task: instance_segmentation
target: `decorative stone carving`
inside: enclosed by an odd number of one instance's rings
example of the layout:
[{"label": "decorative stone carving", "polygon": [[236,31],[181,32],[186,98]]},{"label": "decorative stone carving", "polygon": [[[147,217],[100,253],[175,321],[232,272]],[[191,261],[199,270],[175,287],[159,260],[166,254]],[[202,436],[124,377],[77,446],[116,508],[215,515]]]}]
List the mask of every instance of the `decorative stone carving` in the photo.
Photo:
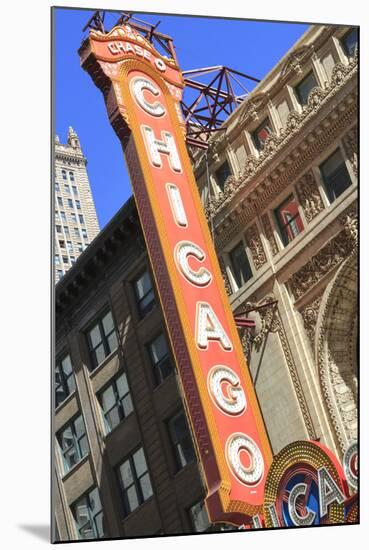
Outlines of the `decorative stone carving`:
[{"label": "decorative stone carving", "polygon": [[232,294],[232,290],[230,282],[227,273],[223,258],[220,254],[218,258],[220,268],[222,276],[225,286],[228,297]]},{"label": "decorative stone carving", "polygon": [[240,122],[243,122],[248,119],[255,121],[259,120],[259,113],[263,108],[266,103],[267,99],[264,93],[254,96],[251,100],[246,100],[244,105],[242,109],[242,113],[240,117]]},{"label": "decorative stone carving", "polygon": [[267,261],[267,260],[256,223],[255,223],[249,227],[246,232],[246,238],[247,244],[250,249],[254,265],[257,270],[261,268]]},{"label": "decorative stone carving", "polygon": [[[215,215],[225,208],[232,199],[235,193],[250,185],[250,178],[260,173],[279,151],[294,139],[296,134],[301,131],[302,126],[307,125],[320,109],[338,93],[346,83],[357,71],[357,58],[353,57],[347,66],[338,63],[333,70],[330,84],[324,90],[316,86],[310,93],[308,101],[301,114],[293,110],[289,113],[284,131],[278,136],[271,134],[268,139],[263,150],[258,157],[251,155],[247,157],[243,171],[237,179],[237,185],[233,185],[234,193],[228,193],[226,197],[222,194],[211,199],[214,207]],[[339,116],[331,120],[330,126],[324,128],[315,139],[310,146],[304,148],[297,157],[291,157],[292,162],[287,164],[289,168],[284,170],[282,174],[278,174],[277,181],[282,188],[287,183],[310,162],[312,158],[341,133],[343,128],[347,127],[356,114],[356,104],[351,100],[345,105],[345,109]],[[265,201],[261,194],[258,201],[265,209]],[[243,108],[246,117],[248,102]],[[270,195],[272,184],[266,193]]]},{"label": "decorative stone carving", "polygon": [[278,310],[276,297],[271,293],[257,303],[247,302],[243,305],[243,312],[247,313],[256,309],[261,321],[261,328],[254,337],[252,343],[256,350],[260,350],[267,337],[268,333],[277,333],[279,337],[281,345],[296,396],[305,425],[307,431],[310,439],[316,439],[317,437],[312,421],[311,417],[303,391],[295,362],[290,348],[285,330]]},{"label": "decorative stone carving", "polygon": [[304,211],[305,217],[309,224],[315,216],[324,209],[324,205],[316,182],[314,176],[312,172],[307,172],[299,181],[296,186],[297,194],[301,205]]},{"label": "decorative stone carving", "polygon": [[325,275],[336,267],[340,263],[349,256],[355,246],[352,240],[351,231],[354,231],[352,220],[345,229],[334,237],[323,247],[297,272],[290,277],[287,282],[295,299],[297,299],[304,294]]},{"label": "decorative stone carving", "polygon": [[279,252],[277,244],[269,217],[267,213],[265,213],[261,218],[262,223],[264,228],[266,238],[267,238],[272,255],[274,256]]},{"label": "decorative stone carving", "polygon": [[281,78],[285,78],[290,72],[294,72],[296,74],[301,74],[302,72],[303,61],[306,57],[310,49],[309,46],[304,45],[299,49],[291,54],[283,66],[281,72]]},{"label": "decorative stone carving", "polygon": [[315,333],[316,325],[318,317],[319,309],[322,300],[322,296],[320,296],[311,303],[304,308],[301,313],[304,322],[304,326],[306,330],[308,336],[313,350],[314,352]]},{"label": "decorative stone carving", "polygon": [[358,148],[357,137],[357,126],[355,126],[346,133],[343,138],[343,144],[347,155],[350,161],[355,176],[357,176],[357,152]]},{"label": "decorative stone carving", "polygon": [[341,267],[323,295],[321,310],[318,320],[317,360],[319,374],[324,401],[327,408],[342,452],[346,449],[348,444],[357,439],[357,358],[356,354],[357,318],[357,254],[352,254]]}]

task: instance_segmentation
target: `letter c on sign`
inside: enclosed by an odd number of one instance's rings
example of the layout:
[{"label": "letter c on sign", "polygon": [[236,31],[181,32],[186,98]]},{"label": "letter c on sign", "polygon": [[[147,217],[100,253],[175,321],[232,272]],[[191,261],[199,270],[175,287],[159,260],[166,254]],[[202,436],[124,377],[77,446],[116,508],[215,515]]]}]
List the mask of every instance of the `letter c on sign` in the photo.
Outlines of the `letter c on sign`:
[{"label": "letter c on sign", "polygon": [[175,259],[180,271],[186,280],[198,287],[204,287],[209,285],[212,279],[211,273],[206,268],[202,267],[196,271],[191,268],[188,263],[188,257],[191,256],[195,257],[200,262],[204,261],[205,255],[201,248],[196,244],[190,241],[181,241],[176,245],[175,252]]},{"label": "letter c on sign", "polygon": [[137,77],[134,77],[131,82],[131,88],[135,99],[139,106],[147,113],[155,117],[159,117],[163,116],[166,112],[164,108],[161,103],[157,101],[153,103],[149,103],[145,98],[143,92],[144,90],[148,90],[150,92],[156,97],[160,95],[159,89],[149,80],[141,76]]}]

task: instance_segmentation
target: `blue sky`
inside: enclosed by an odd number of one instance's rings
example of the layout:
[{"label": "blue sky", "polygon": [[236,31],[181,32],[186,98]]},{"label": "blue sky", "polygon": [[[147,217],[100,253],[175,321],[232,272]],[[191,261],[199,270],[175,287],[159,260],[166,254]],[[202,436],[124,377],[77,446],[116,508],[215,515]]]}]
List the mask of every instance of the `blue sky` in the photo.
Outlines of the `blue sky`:
[{"label": "blue sky", "polygon": [[[86,72],[81,69],[77,50],[86,33],[82,33],[82,29],[93,12],[88,10],[57,8],[55,12],[55,32],[54,36],[55,54],[55,126],[61,142],[66,142],[68,126],[72,126],[79,136],[84,154],[88,160],[87,168],[101,229],[106,224],[132,193],[120,143],[109,123],[102,95]],[[183,70],[220,65],[224,65],[260,79],[264,77],[268,72],[307,29],[307,25],[301,24],[232,20],[208,18],[137,14],[138,18],[154,23],[161,21],[158,30],[173,37],[179,63]],[[118,18],[118,13],[107,13],[105,23],[108,30]],[[248,86],[249,91],[253,88],[251,81]]]}]

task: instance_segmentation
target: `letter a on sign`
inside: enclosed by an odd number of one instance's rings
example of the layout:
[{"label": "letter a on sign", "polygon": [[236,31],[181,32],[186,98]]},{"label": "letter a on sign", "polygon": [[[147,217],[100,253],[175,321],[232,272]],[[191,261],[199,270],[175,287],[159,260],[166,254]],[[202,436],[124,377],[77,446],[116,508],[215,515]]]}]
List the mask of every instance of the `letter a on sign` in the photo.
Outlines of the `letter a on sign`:
[{"label": "letter a on sign", "polygon": [[[207,488],[206,505],[211,521],[227,521],[240,525],[251,522],[251,517],[262,513],[264,486],[272,455],[250,375],[246,363],[203,210],[184,139],[186,129],[181,113],[180,104],[184,83],[182,74],[175,60],[160,55],[149,41],[131,26],[123,25],[105,34],[92,29],[79,50],[82,66],[104,93],[109,119],[122,144],[130,174],[135,199],[176,364],[182,383],[188,416]],[[132,48],[118,48],[127,34]]]}]

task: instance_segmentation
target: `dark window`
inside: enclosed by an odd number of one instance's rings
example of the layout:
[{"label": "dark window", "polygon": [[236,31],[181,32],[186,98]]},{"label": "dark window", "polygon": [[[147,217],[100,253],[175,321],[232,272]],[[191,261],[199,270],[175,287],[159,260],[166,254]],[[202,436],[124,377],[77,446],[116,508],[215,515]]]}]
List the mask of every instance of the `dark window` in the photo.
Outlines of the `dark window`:
[{"label": "dark window", "polygon": [[58,281],[63,275],[63,271],[61,270],[57,270]]},{"label": "dark window", "polygon": [[73,208],[73,200],[70,198],[67,199],[68,205],[69,208]]},{"label": "dark window", "polygon": [[67,177],[66,170],[62,169],[61,172],[63,180],[67,180]]},{"label": "dark window", "polygon": [[68,264],[69,262],[68,257],[67,256],[63,256],[63,263]]},{"label": "dark window", "polygon": [[338,149],[320,165],[320,170],[324,181],[327,194],[329,201],[332,202],[342,194],[352,183],[344,160],[339,149]]},{"label": "dark window", "polygon": [[195,461],[196,458],[190,433],[184,413],[181,412],[169,420],[168,425],[168,429],[172,446],[174,451],[177,467],[178,470]]},{"label": "dark window", "polygon": [[[83,251],[83,247],[82,243],[78,242],[77,244],[77,248],[79,252],[82,252]],[[79,237],[79,231],[77,236]]]},{"label": "dark window", "polygon": [[229,253],[232,270],[233,275],[235,280],[238,287],[239,288],[248,280],[252,277],[252,273],[251,269],[243,242],[241,241]]},{"label": "dark window", "polygon": [[150,357],[154,372],[156,383],[159,384],[173,371],[173,367],[171,358],[169,354],[166,339],[163,333],[162,333],[154,339],[148,346]]},{"label": "dark window", "polygon": [[64,211],[60,211],[60,215],[61,219],[62,222],[66,222],[67,221],[65,212]]},{"label": "dark window", "polygon": [[121,421],[133,411],[133,407],[125,372],[117,378],[105,389],[99,394],[99,399],[103,412],[105,425],[107,433],[114,429]]},{"label": "dark window", "polygon": [[77,209],[81,209],[80,201],[79,200],[75,200],[76,207]]},{"label": "dark window", "polygon": [[64,187],[66,192],[69,193],[70,193],[70,188],[69,184],[65,184]]},{"label": "dark window", "polygon": [[354,28],[346,34],[344,36],[342,39],[343,49],[344,47],[345,52],[348,57],[352,57],[354,55],[355,51],[358,41],[358,33],[356,28]]},{"label": "dark window", "polygon": [[260,151],[263,150],[265,142],[272,131],[272,128],[270,123],[269,118],[268,118],[264,120],[262,124],[261,123],[252,134],[253,141],[255,145],[256,149]]},{"label": "dark window", "polygon": [[232,174],[228,161],[226,161],[215,171],[215,175],[217,183],[217,184],[222,191],[224,190],[224,185],[227,178]]},{"label": "dark window", "polygon": [[281,238],[284,245],[285,246],[295,238],[304,229],[298,209],[298,205],[293,195],[291,195],[275,210],[275,214],[280,232]]},{"label": "dark window", "polygon": [[81,224],[84,224],[84,219],[82,214],[79,214],[79,220]]},{"label": "dark window", "polygon": [[75,181],[74,174],[72,171],[69,171],[69,177],[71,181]]},{"label": "dark window", "polygon": [[58,182],[55,182],[55,191],[60,192],[60,186]]},{"label": "dark window", "polygon": [[63,240],[59,240],[59,244],[60,248],[65,248],[65,241]]},{"label": "dark window", "polygon": [[74,229],[75,236],[78,238],[80,238],[80,234],[79,229],[80,228],[76,227]]},{"label": "dark window", "polygon": [[78,463],[82,458],[88,454],[89,449],[85,427],[82,415],[79,415],[66,426],[58,432],[57,437],[60,447],[63,460],[64,472],[66,473],[72,469],[74,465]]},{"label": "dark window", "polygon": [[56,232],[58,233],[62,233],[61,226],[60,225],[56,225]]},{"label": "dark window", "polygon": [[200,501],[192,506],[189,510],[189,514],[191,522],[192,527],[195,532],[204,532],[208,530],[211,526],[205,505],[203,501]]},{"label": "dark window", "polygon": [[104,537],[103,520],[103,514],[100,500],[97,488],[93,488],[88,494],[81,498],[73,505],[72,510],[75,521],[79,539],[96,539]]},{"label": "dark window", "polygon": [[138,307],[141,319],[146,315],[152,310],[155,305],[155,298],[149,273],[146,270],[139,278],[135,280],[134,284],[134,288]]},{"label": "dark window", "polygon": [[78,196],[78,191],[76,186],[72,186],[72,188],[74,196]]},{"label": "dark window", "polygon": [[63,201],[62,197],[58,196],[57,199],[58,205],[61,207],[63,207]]},{"label": "dark window", "polygon": [[303,105],[307,104],[309,94],[312,89],[317,86],[317,82],[313,72],[311,71],[295,88],[296,93],[300,104]]},{"label": "dark window", "polygon": [[56,362],[55,371],[55,403],[56,407],[66,399],[75,389],[75,382],[71,360],[69,355],[67,355],[61,360]]},{"label": "dark window", "polygon": [[123,462],[117,469],[120,486],[122,491],[125,514],[127,515],[138,507],[145,501],[152,496],[153,492],[144,454],[142,448],[140,448]]},{"label": "dark window", "polygon": [[84,239],[87,239],[88,238],[87,231],[85,228],[81,228],[82,235]]},{"label": "dark window", "polygon": [[73,252],[73,246],[71,241],[67,241],[67,248],[68,252]]},{"label": "dark window", "polygon": [[71,219],[73,223],[76,223],[77,222],[77,218],[75,213],[74,212],[70,212]]},{"label": "dark window", "polygon": [[118,344],[116,332],[111,312],[109,311],[96,321],[92,327],[87,333],[87,337],[91,360],[92,364],[92,368],[94,368],[100,364],[106,357],[116,349]]},{"label": "dark window", "polygon": [[70,233],[69,228],[68,226],[64,226],[64,232],[66,237],[70,237]]}]

